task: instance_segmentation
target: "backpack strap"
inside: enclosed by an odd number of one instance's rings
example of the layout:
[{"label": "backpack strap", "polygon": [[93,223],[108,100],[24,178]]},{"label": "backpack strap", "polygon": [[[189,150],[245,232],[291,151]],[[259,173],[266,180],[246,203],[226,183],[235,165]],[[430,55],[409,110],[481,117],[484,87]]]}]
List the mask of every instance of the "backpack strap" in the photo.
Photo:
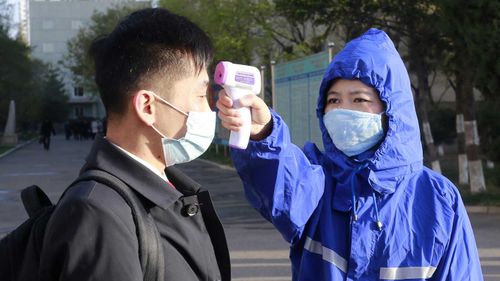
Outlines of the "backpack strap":
[{"label": "backpack strap", "polygon": [[81,181],[95,181],[114,189],[126,202],[130,206],[137,233],[139,245],[139,254],[141,265],[143,271],[144,281],[160,281],[164,280],[164,274],[165,270],[163,248],[161,244],[160,235],[153,218],[146,210],[144,206],[128,185],[118,178],[111,174],[101,170],[87,170],[78,177],[71,185],[72,186]]},{"label": "backpack strap", "polygon": [[21,191],[21,196],[22,202],[30,218],[34,216],[42,209],[49,206],[53,205],[48,196],[44,193],[42,189],[35,185],[33,185],[26,188]]}]

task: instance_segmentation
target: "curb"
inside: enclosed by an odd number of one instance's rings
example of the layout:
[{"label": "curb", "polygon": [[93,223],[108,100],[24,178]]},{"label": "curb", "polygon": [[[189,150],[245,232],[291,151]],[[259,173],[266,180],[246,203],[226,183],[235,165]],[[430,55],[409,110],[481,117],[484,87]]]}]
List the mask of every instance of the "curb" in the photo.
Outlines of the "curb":
[{"label": "curb", "polygon": [[484,214],[500,214],[500,206],[465,206],[466,208],[467,213]]},{"label": "curb", "polygon": [[14,147],[8,150],[1,154],[0,155],[0,159],[4,157],[21,148],[29,144],[30,144],[36,140],[38,138],[32,138],[32,139],[17,145]]}]

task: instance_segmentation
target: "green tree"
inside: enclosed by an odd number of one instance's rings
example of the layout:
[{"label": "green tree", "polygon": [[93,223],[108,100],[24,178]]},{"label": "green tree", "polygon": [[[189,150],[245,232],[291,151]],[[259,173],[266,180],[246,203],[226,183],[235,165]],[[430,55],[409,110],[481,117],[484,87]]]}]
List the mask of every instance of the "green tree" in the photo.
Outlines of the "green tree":
[{"label": "green tree", "polygon": [[498,17],[496,23],[497,27],[491,26],[489,16],[492,12],[488,10],[492,7],[490,1],[484,0],[471,1],[459,0],[435,0],[437,4],[437,11],[440,20],[437,27],[442,33],[447,43],[448,56],[445,67],[455,85],[457,113],[457,131],[459,139],[459,151],[461,159],[461,170],[467,169],[468,173],[461,172],[461,182],[467,182],[472,192],[480,192],[486,189],[482,165],[476,117],[476,103],[474,97],[474,84],[477,83],[480,70],[480,62],[486,60],[497,59],[490,56],[492,52],[482,52],[483,45],[491,46],[491,29],[498,31]]},{"label": "green tree", "polygon": [[[38,98],[33,90],[37,79],[35,72],[37,67],[36,62],[30,59],[30,49],[21,41],[9,37],[9,18],[4,14],[0,12],[0,132],[2,132],[5,125],[10,99],[16,102],[17,126],[36,120],[38,116]],[[0,2],[0,10],[5,11],[5,2]]]},{"label": "green tree", "polygon": [[[212,74],[216,63],[222,60],[230,61],[235,63],[255,65],[265,65],[269,63],[275,50],[270,38],[260,25],[257,15],[261,15],[267,13],[269,8],[268,1],[259,0],[255,1],[235,0],[189,0],[185,1],[165,0],[161,0],[160,5],[173,12],[187,17],[198,25],[208,34],[214,44],[215,52],[214,62],[208,71]],[[264,98],[270,102],[270,80],[266,80]],[[270,79],[269,71],[267,72],[266,79]],[[211,97],[216,93],[210,93]]]},{"label": "green tree", "polygon": [[328,14],[335,13],[337,5],[330,5],[329,1],[313,0],[309,1],[299,0],[277,0],[275,1],[261,1],[259,12],[254,14],[258,24],[268,37],[272,38],[275,46],[273,57],[277,60],[283,59],[288,60],[320,52],[326,49],[328,38],[336,31],[338,24],[338,20],[324,20],[322,15],[328,13]]},{"label": "green tree", "polygon": [[126,4],[114,6],[105,12],[95,12],[92,16],[89,25],[80,29],[76,36],[68,41],[67,46],[68,51],[61,62],[63,66],[70,70],[72,74],[72,78],[75,83],[83,87],[88,91],[95,94],[97,93],[97,88],[94,81],[94,75],[95,71],[93,62],[88,52],[91,44],[97,37],[109,34],[123,17],[138,9],[148,7],[145,3]]},{"label": "green tree", "polygon": [[440,44],[440,32],[435,28],[437,20],[436,5],[432,0],[421,0],[417,1],[405,0],[401,1],[391,0],[380,1],[380,17],[378,21],[389,33],[399,41],[400,52],[407,62],[409,62],[409,70],[417,80],[412,82],[412,86],[415,93],[417,110],[422,131],[423,140],[426,148],[427,157],[434,171],[441,172],[440,164],[438,157],[433,135],[429,116],[431,96],[431,81],[429,81],[429,77],[432,72],[436,70],[443,52],[442,44]]},{"label": "green tree", "polygon": [[47,72],[44,76],[44,80],[42,86],[39,93],[41,101],[40,116],[42,120],[47,119],[53,122],[61,122],[65,121],[69,113],[68,97],[65,93],[64,84],[61,79],[57,71],[52,68],[48,68]]},{"label": "green tree", "polygon": [[256,58],[256,49],[265,44],[265,39],[262,35],[261,31],[256,24],[254,17],[254,13],[259,13],[263,7],[259,5],[259,1],[235,0],[189,0],[185,1],[167,0],[161,0],[159,5],[165,8],[190,19],[202,28],[210,37],[216,50],[215,54],[214,61],[226,60],[243,64],[251,64]]},{"label": "green tree", "polygon": [[473,22],[470,32],[465,33],[467,34],[466,43],[475,63],[475,73],[474,86],[481,91],[486,100],[497,102],[500,100],[498,93],[500,89],[500,62],[499,58],[500,54],[500,0],[491,1],[481,0],[476,2],[477,7],[473,9],[474,14],[471,20]]}]

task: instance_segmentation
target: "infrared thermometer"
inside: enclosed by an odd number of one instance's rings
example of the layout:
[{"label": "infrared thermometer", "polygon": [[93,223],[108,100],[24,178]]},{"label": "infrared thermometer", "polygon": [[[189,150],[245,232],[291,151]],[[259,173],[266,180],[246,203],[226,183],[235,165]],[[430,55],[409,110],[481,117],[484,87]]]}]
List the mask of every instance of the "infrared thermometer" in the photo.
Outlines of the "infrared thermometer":
[{"label": "infrared thermometer", "polygon": [[226,61],[222,61],[217,64],[214,76],[215,83],[222,86],[233,101],[233,106],[239,113],[242,119],[243,124],[239,131],[231,131],[229,141],[229,145],[232,147],[242,149],[246,149],[249,141],[251,128],[251,113],[249,107],[241,107],[239,104],[239,99],[246,95],[253,93],[253,94],[258,95],[261,90],[261,78],[260,71],[255,67],[246,65],[236,64]]}]

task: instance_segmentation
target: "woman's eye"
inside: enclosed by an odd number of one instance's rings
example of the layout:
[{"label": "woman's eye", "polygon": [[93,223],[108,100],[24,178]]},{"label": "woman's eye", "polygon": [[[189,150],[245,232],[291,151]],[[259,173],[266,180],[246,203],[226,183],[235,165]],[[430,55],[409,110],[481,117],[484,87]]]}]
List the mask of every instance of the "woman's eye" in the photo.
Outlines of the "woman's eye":
[{"label": "woman's eye", "polygon": [[327,100],[327,104],[334,104],[339,103],[339,100],[336,98],[331,98]]},{"label": "woman's eye", "polygon": [[354,101],[355,102],[359,103],[364,102],[370,102],[366,99],[362,98],[355,98]]}]

